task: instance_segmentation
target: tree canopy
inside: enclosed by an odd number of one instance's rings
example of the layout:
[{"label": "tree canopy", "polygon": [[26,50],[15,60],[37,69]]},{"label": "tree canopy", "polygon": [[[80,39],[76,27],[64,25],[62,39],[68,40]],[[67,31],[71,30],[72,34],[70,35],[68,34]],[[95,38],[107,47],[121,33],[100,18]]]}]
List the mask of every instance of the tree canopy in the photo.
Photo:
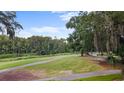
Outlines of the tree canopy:
[{"label": "tree canopy", "polygon": [[35,36],[30,37],[26,39],[24,38],[15,37],[15,39],[13,40],[8,38],[10,37],[6,36],[1,35],[0,38],[0,54],[10,54],[14,53],[18,54],[16,55],[29,53],[41,55],[52,54],[61,53],[68,52],[68,48],[67,50],[68,45],[66,41],[66,39],[52,39],[51,37]]},{"label": "tree canopy", "polygon": [[70,47],[75,51],[81,51],[82,55],[84,53],[93,51],[98,52],[107,52],[107,53],[111,52],[120,53],[119,51],[123,50],[122,48],[123,44],[120,44],[119,39],[119,37],[124,35],[124,12],[116,11],[118,12],[112,11],[101,11],[85,12],[81,11],[78,16],[76,16],[72,17],[66,25],[66,27],[72,29],[72,27],[75,31],[71,34],[70,35],[68,39],[69,43],[70,43]]},{"label": "tree canopy", "polygon": [[8,34],[11,39],[14,39],[15,33],[16,30],[23,29],[23,28],[20,23],[19,24],[16,20],[16,12],[10,11],[0,11],[0,30],[2,33],[3,34],[5,32]]}]

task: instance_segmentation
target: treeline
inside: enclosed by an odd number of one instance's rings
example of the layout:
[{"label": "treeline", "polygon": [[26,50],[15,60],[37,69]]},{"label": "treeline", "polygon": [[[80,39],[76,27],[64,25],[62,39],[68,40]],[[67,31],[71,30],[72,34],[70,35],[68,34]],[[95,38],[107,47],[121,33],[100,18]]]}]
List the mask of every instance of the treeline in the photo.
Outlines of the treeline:
[{"label": "treeline", "polygon": [[1,35],[0,38],[0,54],[12,54],[14,53],[18,55],[23,54],[30,53],[42,55],[50,54],[63,53],[68,52],[68,47],[67,43],[65,39],[53,39],[50,37],[37,36],[33,36],[29,38],[26,39],[24,38],[15,37],[14,39],[9,39],[9,37],[4,35]]},{"label": "treeline", "polygon": [[124,12],[116,11],[118,12],[112,11],[100,11],[88,12],[84,12],[80,11],[78,16],[76,16],[72,17],[66,25],[66,26],[69,30],[69,28],[76,30],[69,36],[68,41],[71,49],[72,47],[73,51],[79,51],[82,53],[80,54],[91,52],[98,52],[102,53],[105,52],[109,53],[112,52],[122,56],[124,56],[124,49],[123,40],[121,44],[120,39],[120,38],[124,39]]}]

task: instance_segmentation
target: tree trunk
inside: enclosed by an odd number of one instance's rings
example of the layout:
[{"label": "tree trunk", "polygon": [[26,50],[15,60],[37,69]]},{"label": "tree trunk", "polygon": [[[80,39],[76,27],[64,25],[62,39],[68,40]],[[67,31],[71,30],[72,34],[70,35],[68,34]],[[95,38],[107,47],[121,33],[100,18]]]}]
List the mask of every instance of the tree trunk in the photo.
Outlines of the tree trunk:
[{"label": "tree trunk", "polygon": [[94,46],[97,52],[99,51],[98,46],[97,36],[97,32],[95,30],[94,35]]}]

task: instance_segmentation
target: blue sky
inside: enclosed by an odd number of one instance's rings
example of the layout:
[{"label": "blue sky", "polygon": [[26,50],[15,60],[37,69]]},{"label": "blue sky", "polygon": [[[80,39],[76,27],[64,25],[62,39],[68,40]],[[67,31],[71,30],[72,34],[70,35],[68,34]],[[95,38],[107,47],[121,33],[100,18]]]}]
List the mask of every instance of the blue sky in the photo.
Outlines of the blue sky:
[{"label": "blue sky", "polygon": [[20,37],[24,37],[26,38],[34,35],[37,36],[35,35],[41,36],[39,35],[46,36],[50,36],[54,38],[56,36],[58,38],[65,38],[69,36],[67,35],[73,32],[73,30],[71,29],[66,29],[65,25],[69,20],[71,17],[77,15],[77,12],[58,12],[54,11],[50,12],[42,11],[41,12],[37,11],[32,11],[34,12],[28,11],[18,11],[17,14],[17,21],[21,23],[24,29],[24,30],[17,32],[16,35]]}]

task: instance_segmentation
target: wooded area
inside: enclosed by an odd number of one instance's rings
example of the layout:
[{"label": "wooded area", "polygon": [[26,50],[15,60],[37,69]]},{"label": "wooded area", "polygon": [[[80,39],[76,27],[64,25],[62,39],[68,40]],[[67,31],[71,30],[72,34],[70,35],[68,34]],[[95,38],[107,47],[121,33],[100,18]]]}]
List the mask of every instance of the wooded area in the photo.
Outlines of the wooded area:
[{"label": "wooded area", "polygon": [[[16,35],[16,32],[23,30],[23,25],[17,21],[16,12],[10,11],[0,11],[0,68],[0,80],[124,80],[124,65],[121,63],[124,63],[124,12],[116,11],[91,11],[93,12],[82,11],[78,12],[78,16],[71,17],[69,21],[64,25],[68,29],[73,29],[74,31],[70,34],[69,34],[68,38],[53,38],[49,36],[44,36],[40,35],[36,36],[35,35],[27,38],[23,38]],[[97,54],[95,56],[92,54]],[[25,20],[24,18],[21,20]],[[81,55],[80,57],[79,52]]]},{"label": "wooded area", "polygon": [[[69,29],[73,29],[75,30],[72,34],[71,33],[67,39],[53,39],[50,37],[35,36],[25,39],[23,38],[15,37],[15,31],[17,31],[23,28],[20,23],[19,24],[16,20],[16,12],[8,11],[10,12],[0,12],[0,32],[1,30],[3,36],[0,36],[0,53],[26,53],[46,54],[54,53],[73,52],[81,52],[82,56],[84,53],[93,52],[98,52],[102,54],[104,53],[108,53],[109,54],[111,52],[117,55],[124,56],[124,44],[123,46],[124,40],[124,12],[116,11],[102,11],[86,12],[80,11],[78,16],[76,16],[72,17],[66,25],[67,28]],[[7,33],[8,35],[9,36],[5,36],[4,33]]]},{"label": "wooded area", "polygon": [[[4,11],[6,12],[1,11],[0,14],[0,30],[2,33],[2,35],[0,35],[0,54],[11,54],[16,53],[19,57],[19,54],[30,53],[46,55],[47,54],[52,54],[68,52],[67,48],[67,44],[66,39],[56,39],[58,38],[53,39],[50,37],[37,36],[33,36],[29,38],[26,39],[24,38],[15,37],[15,32],[20,30],[23,29],[22,25],[16,21],[16,12],[10,11]],[[9,36],[7,36],[3,34],[7,34]]]},{"label": "wooded area", "polygon": [[26,39],[24,38],[20,38],[16,37],[13,39],[9,39],[9,37],[7,36],[0,36],[0,54],[14,54],[14,53],[18,55],[19,57],[19,54],[28,54],[26,53],[30,54],[29,53],[41,55],[46,55],[51,54],[62,53],[69,52],[67,48],[67,44],[65,39],[53,39],[50,37],[34,36],[31,37]]},{"label": "wooded area", "polygon": [[70,20],[66,25],[66,26],[69,30],[69,28],[76,30],[71,34],[70,35],[68,39],[67,39],[71,48],[74,50],[72,51],[80,51],[83,56],[83,53],[94,52],[98,52],[102,53],[105,52],[109,54],[111,52],[121,56],[124,56],[124,44],[123,46],[124,40],[124,12],[116,11],[100,11],[88,12],[84,12],[80,11],[78,16],[75,16],[70,19]]}]

